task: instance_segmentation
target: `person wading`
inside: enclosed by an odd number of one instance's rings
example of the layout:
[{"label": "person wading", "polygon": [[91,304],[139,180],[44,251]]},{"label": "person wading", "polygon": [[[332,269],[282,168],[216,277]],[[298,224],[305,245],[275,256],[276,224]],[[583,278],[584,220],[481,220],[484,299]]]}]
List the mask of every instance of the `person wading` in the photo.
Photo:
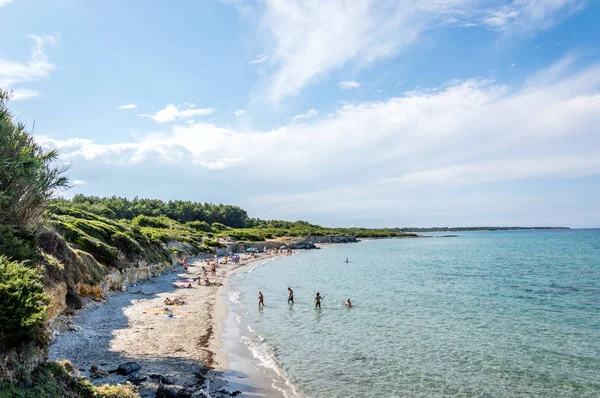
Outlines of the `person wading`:
[{"label": "person wading", "polygon": [[260,309],[264,307],[264,297],[261,291],[259,291],[258,296],[258,308]]},{"label": "person wading", "polygon": [[318,308],[320,309],[321,307],[321,300],[325,298],[326,297],[321,296],[319,292],[317,292],[314,301],[315,305],[315,309]]},{"label": "person wading", "polygon": [[289,286],[288,288],[288,304],[292,303],[291,304],[293,305],[294,304],[293,291]]}]

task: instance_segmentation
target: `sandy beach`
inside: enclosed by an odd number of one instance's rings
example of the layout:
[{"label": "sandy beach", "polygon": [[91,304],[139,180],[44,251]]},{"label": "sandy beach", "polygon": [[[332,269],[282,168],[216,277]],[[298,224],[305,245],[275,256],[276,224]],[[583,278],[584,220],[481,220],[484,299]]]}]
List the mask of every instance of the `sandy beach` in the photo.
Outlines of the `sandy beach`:
[{"label": "sandy beach", "polygon": [[[106,371],[115,370],[121,364],[134,361],[142,367],[136,374],[140,377],[151,376],[139,383],[140,395],[144,397],[153,397],[161,383],[168,382],[165,386],[185,396],[202,396],[200,391],[209,380],[211,396],[218,397],[241,391],[246,396],[267,396],[257,388],[257,381],[238,371],[234,374],[228,373],[228,361],[220,338],[227,313],[227,305],[220,300],[226,288],[227,279],[234,270],[255,262],[275,258],[280,255],[272,254],[254,258],[244,255],[239,263],[221,264],[214,276],[209,274],[210,282],[216,282],[221,286],[200,286],[192,283],[192,288],[177,288],[173,281],[202,273],[202,264],[190,265],[187,276],[179,265],[173,271],[138,285],[129,287],[128,291],[112,293],[102,302],[91,302],[75,316],[57,319],[58,332],[49,352],[50,360],[70,360],[84,377],[92,377],[91,366],[95,365]],[[112,373],[108,376],[92,380],[96,384],[114,384],[126,382],[128,376]],[[166,306],[163,301],[167,298],[184,300],[184,306]],[[169,309],[172,315],[166,312],[165,308]],[[227,383],[227,379],[236,381]]]}]

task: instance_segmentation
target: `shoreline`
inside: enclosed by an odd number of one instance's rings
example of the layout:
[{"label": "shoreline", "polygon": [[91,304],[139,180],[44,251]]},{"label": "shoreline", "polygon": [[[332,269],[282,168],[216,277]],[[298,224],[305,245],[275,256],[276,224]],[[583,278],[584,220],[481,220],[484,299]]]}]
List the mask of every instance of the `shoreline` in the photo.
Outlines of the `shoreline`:
[{"label": "shoreline", "polygon": [[[282,254],[272,254],[249,259],[245,254],[241,263],[221,264],[215,275],[208,278],[221,284],[217,288],[193,285],[192,289],[175,289],[173,279],[186,277],[179,265],[165,274],[131,287],[128,291],[110,293],[101,303],[89,300],[83,309],[72,316],[59,316],[53,326],[58,330],[49,352],[49,360],[70,360],[78,370],[78,374],[85,376],[95,384],[121,384],[127,381],[127,377],[112,373],[108,376],[94,379],[90,369],[93,364],[107,371],[116,369],[121,363],[136,362],[142,367],[137,374],[142,377],[153,374],[160,374],[173,383],[164,386],[175,391],[197,392],[206,387],[205,381],[210,379],[210,391],[217,396],[227,396],[232,393],[226,380],[228,369],[228,355],[221,337],[225,331],[225,323],[229,310],[222,296],[227,290],[229,278],[234,272],[258,261],[275,260]],[[141,397],[153,397],[160,384],[158,380],[149,378],[138,385]],[[163,302],[166,297],[183,299],[187,304],[180,306],[168,306],[176,316],[170,318],[161,311],[166,307]],[[236,390],[245,389],[246,383],[249,391],[257,389],[243,381],[235,385]],[[201,270],[201,264],[196,265],[190,264],[188,277]]]}]

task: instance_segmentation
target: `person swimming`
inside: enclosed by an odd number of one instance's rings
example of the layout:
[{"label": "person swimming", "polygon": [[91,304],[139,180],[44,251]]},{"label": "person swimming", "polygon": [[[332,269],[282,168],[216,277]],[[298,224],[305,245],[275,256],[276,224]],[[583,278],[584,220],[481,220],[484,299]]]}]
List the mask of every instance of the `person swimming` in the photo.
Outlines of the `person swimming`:
[{"label": "person swimming", "polygon": [[288,305],[291,301],[292,306],[294,303],[293,295],[293,291],[289,286],[288,288]]},{"label": "person swimming", "polygon": [[321,296],[319,292],[317,292],[314,300],[315,306],[315,310],[318,306],[319,310],[321,307],[321,300],[325,298],[326,297]]},{"label": "person swimming", "polygon": [[258,296],[258,300],[259,300],[258,304],[258,308],[261,309],[263,306],[264,308],[264,297],[261,291],[259,291]]},{"label": "person swimming", "polygon": [[346,304],[345,302],[345,306],[348,308],[351,308],[352,306],[350,299],[347,299]]}]

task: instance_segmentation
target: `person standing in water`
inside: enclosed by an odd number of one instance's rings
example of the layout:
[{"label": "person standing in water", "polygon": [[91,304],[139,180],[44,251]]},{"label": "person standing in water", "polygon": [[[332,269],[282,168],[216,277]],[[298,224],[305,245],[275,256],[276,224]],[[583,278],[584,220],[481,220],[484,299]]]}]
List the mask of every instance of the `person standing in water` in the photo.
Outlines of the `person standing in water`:
[{"label": "person standing in water", "polygon": [[293,291],[289,286],[288,288],[288,303],[289,305],[291,301],[292,306],[294,304]]},{"label": "person standing in water", "polygon": [[350,299],[347,299],[346,304],[345,302],[345,306],[348,308],[351,308],[352,306]]},{"label": "person standing in water", "polygon": [[345,262],[348,263],[349,263],[349,259],[347,257]]},{"label": "person standing in water", "polygon": [[260,310],[263,306],[264,308],[264,297],[261,291],[259,291],[258,296],[258,307]]},{"label": "person standing in water", "polygon": [[315,305],[315,309],[318,308],[320,309],[321,307],[321,300],[325,298],[325,297],[322,296],[321,297],[319,292],[318,291],[314,300]]}]

